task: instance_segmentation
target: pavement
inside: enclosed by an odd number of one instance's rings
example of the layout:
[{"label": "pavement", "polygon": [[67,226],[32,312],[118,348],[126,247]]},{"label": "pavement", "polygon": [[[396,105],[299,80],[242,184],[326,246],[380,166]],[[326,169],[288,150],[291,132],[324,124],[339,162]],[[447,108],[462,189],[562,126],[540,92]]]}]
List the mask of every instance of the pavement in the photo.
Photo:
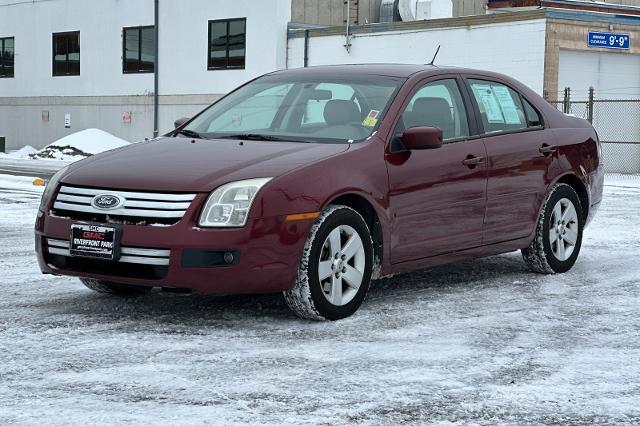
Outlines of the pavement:
[{"label": "pavement", "polygon": [[4,157],[0,157],[0,174],[6,174],[16,176],[40,177],[46,180],[50,179],[56,171],[68,164],[68,162],[53,160],[23,160],[11,159]]},{"label": "pavement", "polygon": [[22,191],[0,193],[0,292],[0,424],[215,424],[455,424],[640,424],[640,270],[638,266],[640,248],[640,179],[607,181],[603,205],[585,235],[581,254],[573,270],[561,275],[540,275],[528,272],[518,252],[444,266],[376,281],[362,307],[353,317],[337,322],[307,322],[292,316],[279,295],[247,296],[208,296],[155,293],[135,299],[120,299],[90,292],[77,279],[40,275],[33,251],[33,224],[40,196]]}]

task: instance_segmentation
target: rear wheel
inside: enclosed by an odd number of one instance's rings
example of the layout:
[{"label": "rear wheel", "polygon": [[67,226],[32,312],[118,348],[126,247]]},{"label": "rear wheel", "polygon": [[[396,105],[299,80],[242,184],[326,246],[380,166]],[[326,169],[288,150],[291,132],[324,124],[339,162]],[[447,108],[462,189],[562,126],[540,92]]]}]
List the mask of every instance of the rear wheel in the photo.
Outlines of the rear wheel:
[{"label": "rear wheel", "polygon": [[322,320],[336,320],[350,316],[358,309],[365,297],[370,284],[373,261],[373,245],[368,226],[360,214],[347,206],[329,206],[316,220],[305,245],[296,280],[292,289],[283,293],[287,305],[299,316],[307,319]]},{"label": "rear wheel", "polygon": [[583,213],[578,195],[572,187],[566,184],[557,184],[552,189],[539,216],[534,240],[528,247],[522,250],[523,259],[534,272],[545,273],[560,273],[568,271],[574,264],[580,251],[584,224]]},{"label": "rear wheel", "polygon": [[123,297],[135,297],[145,295],[151,291],[151,287],[124,285],[100,280],[85,278],[80,278],[80,280],[85,286],[94,291],[99,293],[110,294]]}]

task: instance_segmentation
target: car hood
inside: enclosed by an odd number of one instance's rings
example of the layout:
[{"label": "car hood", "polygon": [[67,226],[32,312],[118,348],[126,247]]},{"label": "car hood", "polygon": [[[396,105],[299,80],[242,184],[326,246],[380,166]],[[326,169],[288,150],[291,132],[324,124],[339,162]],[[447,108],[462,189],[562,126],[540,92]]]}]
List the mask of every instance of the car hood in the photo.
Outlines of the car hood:
[{"label": "car hood", "polygon": [[103,188],[152,191],[181,192],[208,192],[227,182],[258,177],[276,177],[294,169],[345,151],[349,148],[348,144],[330,144],[262,141],[210,140],[165,137],[145,142],[132,144],[125,147],[93,156],[73,164],[61,182],[67,184]]}]

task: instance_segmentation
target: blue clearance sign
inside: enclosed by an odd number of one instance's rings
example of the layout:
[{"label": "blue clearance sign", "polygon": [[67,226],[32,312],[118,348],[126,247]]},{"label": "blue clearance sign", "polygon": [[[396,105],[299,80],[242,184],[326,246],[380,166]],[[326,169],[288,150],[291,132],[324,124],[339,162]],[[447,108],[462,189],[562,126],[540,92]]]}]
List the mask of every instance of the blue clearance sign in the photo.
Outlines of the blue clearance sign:
[{"label": "blue clearance sign", "polygon": [[609,33],[603,32],[589,32],[587,41],[589,47],[595,47],[617,49],[630,49],[630,38],[628,34]]}]

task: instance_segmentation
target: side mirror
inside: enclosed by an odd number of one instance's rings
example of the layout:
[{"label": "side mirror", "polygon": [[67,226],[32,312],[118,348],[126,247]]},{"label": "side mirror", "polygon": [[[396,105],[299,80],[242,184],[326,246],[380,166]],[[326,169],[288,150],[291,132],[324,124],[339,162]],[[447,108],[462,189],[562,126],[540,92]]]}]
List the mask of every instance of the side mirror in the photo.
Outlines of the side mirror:
[{"label": "side mirror", "polygon": [[400,137],[401,141],[405,148],[409,150],[430,149],[440,148],[443,143],[443,136],[441,128],[431,127],[413,127],[406,130]]},{"label": "side mirror", "polygon": [[188,121],[191,119],[187,117],[185,117],[177,119],[174,123],[174,125],[176,129],[182,126]]}]

